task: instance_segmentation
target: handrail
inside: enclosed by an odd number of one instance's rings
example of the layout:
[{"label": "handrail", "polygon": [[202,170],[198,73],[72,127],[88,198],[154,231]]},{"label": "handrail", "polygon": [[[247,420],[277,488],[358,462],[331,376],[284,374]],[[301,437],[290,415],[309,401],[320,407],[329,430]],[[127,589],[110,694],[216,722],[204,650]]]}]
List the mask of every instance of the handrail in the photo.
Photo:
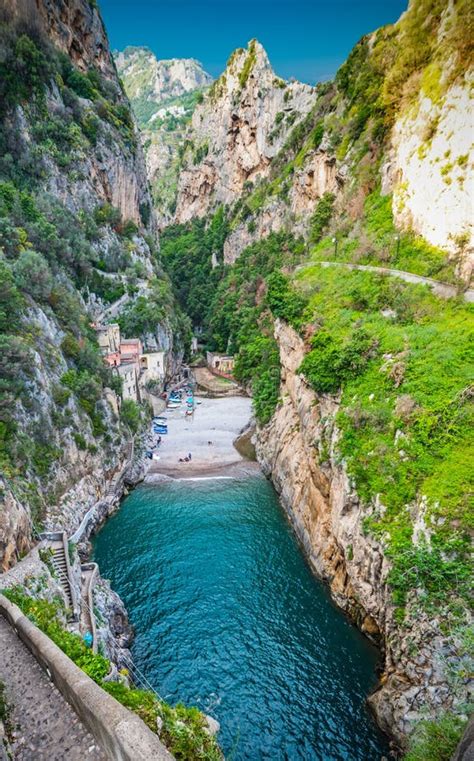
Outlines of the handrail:
[{"label": "handrail", "polygon": [[97,653],[98,648],[97,635],[97,628],[93,605],[93,589],[99,570],[98,564],[94,562],[88,562],[81,565],[81,571],[92,571],[88,584],[87,593],[86,609],[88,613],[90,621],[92,638],[92,649],[94,653]]}]

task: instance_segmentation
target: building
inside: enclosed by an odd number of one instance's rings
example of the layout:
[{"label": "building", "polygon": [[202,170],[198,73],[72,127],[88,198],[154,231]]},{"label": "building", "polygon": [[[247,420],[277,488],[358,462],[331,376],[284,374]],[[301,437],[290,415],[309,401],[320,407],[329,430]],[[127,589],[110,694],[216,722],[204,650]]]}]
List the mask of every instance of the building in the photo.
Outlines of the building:
[{"label": "building", "polygon": [[159,351],[157,352],[148,352],[140,355],[140,369],[143,374],[145,383],[150,380],[160,380],[164,379],[165,373],[165,351]]},{"label": "building", "polygon": [[207,358],[207,365],[210,371],[219,375],[228,377],[232,377],[234,369],[234,357],[232,356],[211,352],[207,352],[206,356]]},{"label": "building", "polygon": [[120,356],[121,364],[126,363],[135,363],[140,367],[140,357],[142,353],[142,344],[140,339],[134,338],[129,339],[122,339],[120,342]]},{"label": "building", "polygon": [[138,402],[149,396],[145,385],[152,381],[164,384],[166,369],[166,354],[163,350],[144,353],[141,340],[137,338],[121,338],[120,327],[116,322],[108,325],[93,325],[96,331],[98,342],[106,364],[110,367],[116,369],[117,373],[122,379],[123,399],[131,399]]},{"label": "building", "polygon": [[133,363],[125,363],[118,366],[116,370],[122,381],[122,396],[123,400],[130,399],[136,402],[140,402],[139,379],[139,368],[137,364]]}]

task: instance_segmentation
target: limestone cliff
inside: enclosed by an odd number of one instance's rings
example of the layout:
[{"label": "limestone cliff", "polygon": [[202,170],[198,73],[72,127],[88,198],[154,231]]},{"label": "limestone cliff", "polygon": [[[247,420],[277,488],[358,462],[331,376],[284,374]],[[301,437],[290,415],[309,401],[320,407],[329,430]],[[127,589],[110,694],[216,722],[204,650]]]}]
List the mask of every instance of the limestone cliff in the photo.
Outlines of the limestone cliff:
[{"label": "limestone cliff", "polygon": [[384,170],[386,174],[385,189],[393,191],[393,209],[395,220],[403,228],[414,229],[432,244],[441,247],[460,259],[460,274],[466,282],[470,281],[474,267],[474,229],[473,225],[474,189],[472,174],[474,163],[474,144],[472,140],[472,110],[469,93],[474,73],[473,68],[462,82],[450,86],[444,94],[431,97],[421,92],[416,107],[401,115],[393,128],[391,148]]},{"label": "limestone cliff", "polygon": [[123,51],[114,53],[116,64],[139,125],[146,158],[148,175],[151,184],[158,225],[163,226],[171,222],[176,204],[177,180],[180,168],[180,153],[183,148],[193,111],[203,92],[212,83],[212,77],[204,71],[200,63],[193,59],[159,60],[149,49],[141,47],[128,47]]},{"label": "limestone cliff", "polygon": [[[196,110],[187,155],[180,178],[176,221],[183,222],[206,213],[217,203],[229,204],[230,231],[224,246],[224,261],[232,264],[247,246],[278,230],[287,230],[316,243],[329,232],[324,258],[332,256],[332,237],[337,237],[355,261],[388,262],[401,269],[419,268],[420,273],[470,281],[473,263],[472,199],[472,149],[470,93],[473,78],[472,49],[467,31],[473,11],[464,4],[413,1],[397,23],[364,37],[355,47],[333,82],[313,88],[310,99],[300,93],[305,103],[296,109],[306,117],[293,121],[288,91],[274,118],[277,126],[269,130],[271,118],[258,114],[259,98],[265,92],[247,77],[260,55],[235,53],[226,72],[211,89],[204,103]],[[379,234],[380,252],[366,225],[367,198],[376,192],[387,198],[391,214],[391,235]],[[324,193],[335,196],[333,224],[313,230],[312,218]],[[416,252],[418,261],[408,261],[408,251],[397,257],[393,242],[397,234],[407,245],[420,235],[428,245]],[[282,98],[277,79],[268,83],[270,100]],[[435,257],[440,261],[437,268],[432,264]]]},{"label": "limestone cliff", "polygon": [[292,127],[300,122],[314,103],[314,88],[297,82],[287,82],[275,76],[263,47],[253,39],[246,50],[240,49],[233,53],[224,72],[211,88],[193,114],[190,142],[184,155],[184,163],[180,176],[175,220],[185,222],[196,216],[203,216],[217,204],[230,204],[239,197],[246,184],[252,183],[268,174],[271,159],[278,153]]},{"label": "limestone cliff", "polygon": [[390,567],[384,546],[364,531],[363,519],[366,513],[337,452],[338,433],[336,419],[339,406],[338,396],[314,394],[298,370],[305,353],[304,342],[291,327],[277,319],[274,332],[279,345],[282,372],[281,401],[269,425],[257,430],[256,443],[257,456],[265,473],[271,477],[298,537],[316,574],[327,581],[333,598],[341,608],[349,613],[367,635],[383,646],[384,666],[379,688],[369,700],[383,729],[403,743],[418,718],[461,707],[465,698],[463,686],[458,693],[451,683],[452,664],[459,657],[455,642],[444,633],[439,621],[418,610],[417,598],[413,596],[410,605],[413,620],[409,626],[396,623],[391,589],[386,581]]},{"label": "limestone cliff", "polygon": [[71,527],[78,524],[83,513],[105,492],[109,480],[124,462],[127,433],[109,402],[120,386],[104,368],[90,324],[92,318],[102,320],[133,308],[137,300],[148,305],[148,319],[136,329],[153,342],[172,343],[172,301],[167,280],[156,265],[155,224],[143,157],[126,96],[121,88],[97,6],[84,0],[65,4],[40,0],[8,0],[3,9],[0,87],[0,267],[1,271],[0,316],[1,367],[0,420],[1,505],[0,512],[0,563],[6,568],[29,547],[33,531],[45,523]]}]

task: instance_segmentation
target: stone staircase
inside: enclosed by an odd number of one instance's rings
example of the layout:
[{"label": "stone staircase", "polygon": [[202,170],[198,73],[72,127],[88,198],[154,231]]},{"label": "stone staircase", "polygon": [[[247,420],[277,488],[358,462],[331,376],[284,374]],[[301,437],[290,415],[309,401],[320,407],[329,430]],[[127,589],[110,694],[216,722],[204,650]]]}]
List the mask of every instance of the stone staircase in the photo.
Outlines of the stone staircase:
[{"label": "stone staircase", "polygon": [[63,541],[52,541],[50,544],[52,555],[52,563],[61,586],[64,592],[67,602],[68,607],[73,608],[73,602],[70,582],[68,576],[68,571],[67,562],[65,554],[65,550]]}]

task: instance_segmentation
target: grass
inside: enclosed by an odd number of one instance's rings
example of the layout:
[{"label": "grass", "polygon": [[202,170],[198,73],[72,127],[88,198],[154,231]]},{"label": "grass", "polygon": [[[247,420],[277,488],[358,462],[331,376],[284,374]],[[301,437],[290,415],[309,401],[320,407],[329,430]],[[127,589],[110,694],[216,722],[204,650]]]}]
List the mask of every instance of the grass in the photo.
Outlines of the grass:
[{"label": "grass", "polygon": [[317,261],[330,260],[393,268],[423,276],[432,277],[441,281],[459,284],[454,272],[456,263],[448,261],[448,256],[446,252],[428,243],[411,232],[403,232],[397,229],[393,219],[391,195],[382,196],[378,189],[367,195],[364,206],[364,212],[361,220],[346,233],[342,235],[336,232],[337,239],[337,254],[331,234],[324,238],[312,249],[312,260]]},{"label": "grass", "polygon": [[421,721],[413,735],[408,753],[404,756],[404,761],[450,761],[461,738],[466,722],[454,716],[446,715],[435,721]]},{"label": "grass", "polygon": [[[471,431],[474,420],[472,382],[474,323],[472,307],[456,300],[440,301],[424,286],[415,286],[365,272],[313,269],[302,270],[295,278],[301,290],[310,299],[305,316],[318,327],[313,345],[301,368],[317,391],[332,392],[343,387],[338,423],[341,433],[339,450],[365,507],[365,527],[384,544],[392,565],[390,581],[400,618],[408,601],[416,599],[423,608],[434,612],[441,607],[450,625],[462,617],[469,597],[469,532],[472,528],[472,477],[474,462]],[[425,523],[424,537],[415,542],[412,535],[415,515]],[[364,348],[360,342],[361,332],[370,337]],[[375,507],[377,501],[383,505],[383,510]]]}]

